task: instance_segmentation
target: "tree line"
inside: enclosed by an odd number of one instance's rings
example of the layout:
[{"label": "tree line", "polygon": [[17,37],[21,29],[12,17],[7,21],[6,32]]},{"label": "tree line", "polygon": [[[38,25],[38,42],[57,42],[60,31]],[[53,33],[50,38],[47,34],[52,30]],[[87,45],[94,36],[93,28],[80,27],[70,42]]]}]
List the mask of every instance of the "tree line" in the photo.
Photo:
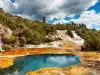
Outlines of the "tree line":
[{"label": "tree line", "polygon": [[73,22],[72,23],[64,24],[59,24],[61,23],[53,25],[51,24],[47,24],[45,23],[46,21],[45,17],[43,17],[43,22],[41,22],[37,20],[34,21],[23,18],[18,16],[14,16],[8,13],[7,13],[0,9],[0,23],[5,26],[9,28],[13,31],[13,35],[9,38],[8,39],[6,38],[2,38],[2,39],[4,43],[4,49],[13,48],[22,47],[26,44],[35,44],[35,45],[43,43],[47,43],[53,41],[55,40],[53,40],[45,37],[48,35],[54,35],[56,34],[56,30],[67,30],[67,31],[66,35],[67,34],[73,38],[72,32],[70,31],[74,31],[85,40],[86,51],[90,50],[90,51],[94,50],[95,51],[100,51],[100,31],[98,31],[94,29],[88,29],[84,23],[82,24],[77,24]]}]

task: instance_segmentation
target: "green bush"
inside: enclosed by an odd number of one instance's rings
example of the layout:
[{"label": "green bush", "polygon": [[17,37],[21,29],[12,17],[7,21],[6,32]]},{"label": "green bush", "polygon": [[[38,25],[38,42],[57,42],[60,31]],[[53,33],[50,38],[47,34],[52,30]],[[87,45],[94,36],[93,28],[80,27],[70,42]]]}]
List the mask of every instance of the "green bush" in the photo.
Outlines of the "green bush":
[{"label": "green bush", "polygon": [[3,42],[6,44],[12,44],[16,43],[17,39],[17,37],[13,36],[12,36],[8,38],[3,38]]},{"label": "green bush", "polygon": [[67,30],[66,34],[67,34],[72,38],[73,38],[73,34],[71,30]]},{"label": "green bush", "polygon": [[20,37],[19,39],[20,47],[21,47],[25,46],[26,42],[26,38],[24,37]]},{"label": "green bush", "polygon": [[[51,39],[46,38],[46,36],[50,35],[52,35],[50,36],[55,35],[57,29],[58,30],[69,30],[65,33],[67,34],[71,37],[73,38],[73,36],[72,31],[76,31],[77,34],[85,40],[86,45],[87,49],[86,50],[88,50],[88,49],[91,50],[100,51],[99,48],[100,50],[100,31],[97,31],[92,29],[88,29],[85,24],[78,24],[71,22],[73,23],[65,24],[59,24],[61,23],[54,25],[50,24],[46,24],[45,22],[45,18],[44,17],[44,22],[36,21],[32,21],[27,19],[23,19],[23,18],[18,16],[14,16],[8,13],[5,13],[1,8],[0,11],[0,24],[1,24],[9,28],[13,31],[13,35],[10,38],[6,39],[4,38],[2,39],[5,45],[6,43],[6,46],[4,46],[5,49],[10,47],[7,45],[9,45],[13,47],[15,47],[15,45],[18,46],[24,45],[25,43],[28,44],[36,44],[45,43],[53,41],[56,41]],[[22,39],[21,40],[21,41],[18,40]],[[18,44],[22,43],[21,44],[21,45]],[[61,39],[56,39],[59,40]],[[25,38],[22,38],[23,37]]]},{"label": "green bush", "polygon": [[6,44],[5,45],[4,44],[2,48],[4,49],[2,50],[10,50],[12,48],[11,45]]}]

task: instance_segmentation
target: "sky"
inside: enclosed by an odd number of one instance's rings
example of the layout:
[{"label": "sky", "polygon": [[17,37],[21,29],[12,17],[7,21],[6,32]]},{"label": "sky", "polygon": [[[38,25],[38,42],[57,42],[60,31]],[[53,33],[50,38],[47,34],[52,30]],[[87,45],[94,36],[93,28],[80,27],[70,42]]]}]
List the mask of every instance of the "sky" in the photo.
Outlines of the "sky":
[{"label": "sky", "polygon": [[55,24],[59,23],[64,24],[72,22],[78,23],[82,23],[86,24],[86,25],[88,28],[100,30],[100,0],[0,0],[0,8],[2,8],[7,12],[12,14],[15,15],[21,16],[21,17],[33,20],[39,20],[41,21],[43,16],[46,16],[47,22],[47,23],[51,24]]}]

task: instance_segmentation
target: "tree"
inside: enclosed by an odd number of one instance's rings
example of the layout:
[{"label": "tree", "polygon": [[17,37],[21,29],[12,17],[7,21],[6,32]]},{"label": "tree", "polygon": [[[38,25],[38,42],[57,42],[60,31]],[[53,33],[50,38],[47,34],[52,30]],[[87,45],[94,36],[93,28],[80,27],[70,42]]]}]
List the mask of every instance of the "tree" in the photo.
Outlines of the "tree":
[{"label": "tree", "polygon": [[24,47],[26,43],[26,38],[24,37],[20,37],[19,39],[20,47]]},{"label": "tree", "polygon": [[72,38],[74,37],[72,31],[71,30],[67,30],[67,34]]},{"label": "tree", "polygon": [[43,16],[43,22],[46,23],[46,18],[47,17]]}]

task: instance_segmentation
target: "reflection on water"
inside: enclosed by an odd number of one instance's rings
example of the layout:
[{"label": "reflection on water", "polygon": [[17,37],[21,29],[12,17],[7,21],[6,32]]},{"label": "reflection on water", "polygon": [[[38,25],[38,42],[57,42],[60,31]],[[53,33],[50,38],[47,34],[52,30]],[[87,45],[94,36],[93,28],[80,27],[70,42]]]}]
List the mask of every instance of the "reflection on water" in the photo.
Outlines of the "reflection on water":
[{"label": "reflection on water", "polygon": [[65,67],[80,63],[79,57],[78,56],[68,55],[62,55],[64,54],[60,55],[49,54],[46,54],[42,55],[38,55],[30,56],[20,57],[15,60],[14,65],[6,69],[0,70],[0,74],[1,73],[0,75],[3,75],[3,74],[6,75],[25,75],[26,73],[30,71],[34,71],[40,69],[40,68],[55,67]]}]

